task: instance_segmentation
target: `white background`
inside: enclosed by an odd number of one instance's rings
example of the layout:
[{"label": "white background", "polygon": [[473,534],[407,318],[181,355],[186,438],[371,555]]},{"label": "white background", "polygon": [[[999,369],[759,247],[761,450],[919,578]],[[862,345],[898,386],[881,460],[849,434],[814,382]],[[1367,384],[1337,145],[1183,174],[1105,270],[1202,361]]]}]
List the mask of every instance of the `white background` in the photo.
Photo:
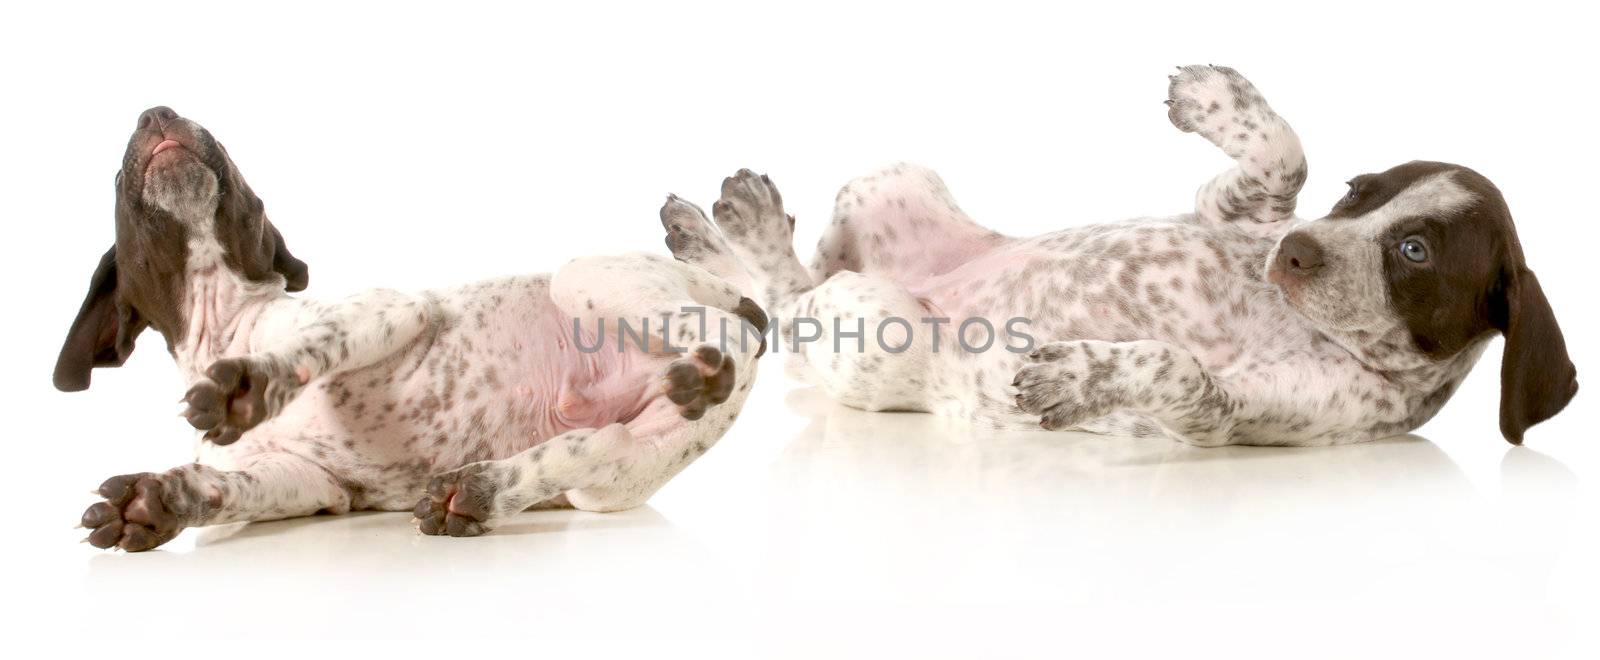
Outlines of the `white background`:
[{"label": "white background", "polygon": [[1593,657],[1600,576],[1600,453],[1591,391],[1511,450],[1496,432],[1498,342],[1443,413],[1411,439],[1319,450],[1194,450],[1165,443],[1038,433],[996,437],[915,415],[869,415],[836,407],[785,378],[772,359],[740,421],[718,447],[641,509],[621,514],[533,513],[481,540],[419,538],[404,514],[368,514],[187,532],[162,552],[123,556],[78,545],[74,522],[103,477],[183,463],[191,442],[174,403],[184,388],[153,332],[124,369],[97,371],[92,391],[66,396],[49,388],[51,364],[97,258],[112,241],[112,179],[138,112],[162,103],[205,124],[228,149],[313,277],[308,295],[335,296],[373,286],[420,288],[555,268],[574,255],[664,249],[655,211],[669,190],[709,206],[722,178],[741,166],[771,173],[799,221],[800,255],[807,260],[841,183],[882,164],[907,159],[938,168],[972,217],[1011,235],[1188,209],[1195,188],[1229,163],[1204,140],[1172,130],[1161,103],[1173,64],[1217,62],[1241,69],[1300,133],[1312,166],[1301,215],[1320,217],[1351,176],[1423,157],[1474,166],[1503,189],[1584,380],[1596,369],[1594,278],[1596,58],[1591,17],[1533,4],[1275,3],[1210,2],[1117,9],[1000,3],[596,4],[555,9],[265,3],[244,7],[136,3],[8,6],[0,19],[0,219],[4,219],[6,466],[11,494],[3,536],[7,638],[88,649],[217,654],[197,638],[249,634],[253,651],[305,637],[405,639],[452,648],[489,637],[523,637],[501,652],[538,657],[556,646],[637,645],[646,653],[964,655],[1001,651],[1080,656],[1131,655]]}]

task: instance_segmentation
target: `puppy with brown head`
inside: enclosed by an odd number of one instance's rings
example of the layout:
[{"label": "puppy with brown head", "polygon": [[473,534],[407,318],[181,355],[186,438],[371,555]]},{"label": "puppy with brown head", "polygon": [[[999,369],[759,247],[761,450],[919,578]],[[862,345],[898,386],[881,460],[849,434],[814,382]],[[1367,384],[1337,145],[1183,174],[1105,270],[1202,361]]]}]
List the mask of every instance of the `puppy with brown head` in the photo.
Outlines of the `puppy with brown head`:
[{"label": "puppy with brown head", "polygon": [[[145,550],[166,542],[185,527],[363,509],[414,511],[423,533],[465,536],[485,533],[516,512],[545,501],[597,511],[635,507],[717,441],[730,426],[752,384],[757,346],[722,341],[721,331],[738,332],[745,321],[764,327],[764,314],[728,284],[693,266],[649,254],[574,260],[554,275],[507,278],[415,294],[375,289],[336,302],[289,297],[307,286],[307,267],[293,256],[223,147],[203,127],[163,106],[140,115],[116,182],[116,243],[102,259],[58,359],[53,382],[65,392],[88,388],[92,368],[122,365],[143,329],[162,333],[187,385],[185,417],[199,432],[195,463],[159,473],[138,473],[108,478],[82,520],[95,547]],[[663,331],[677,346],[653,342],[590,351],[606,319],[675,318]]]},{"label": "puppy with brown head", "polygon": [[[791,362],[845,404],[873,410],[920,410],[966,418],[984,427],[1056,429],[1166,437],[1196,445],[1321,445],[1365,441],[1409,432],[1430,420],[1458,388],[1496,333],[1505,335],[1500,428],[1507,441],[1520,442],[1529,427],[1558,413],[1578,388],[1556,319],[1524,256],[1504,200],[1489,180],[1461,166],[1419,162],[1353,180],[1350,194],[1324,218],[1305,223],[1293,214],[1309,171],[1298,135],[1244,76],[1227,67],[1185,66],[1168,78],[1167,119],[1181,131],[1200,134],[1235,162],[1198,189],[1192,213],[1083,226],[1019,239],[982,227],[960,209],[940,176],[924,168],[901,163],[857,179],[842,188],[809,270],[800,264],[792,245],[792,222],[769,178],[744,171],[725,181],[716,216],[721,232],[669,227],[668,243],[680,257],[729,277],[748,277],[776,317],[797,320],[825,311],[836,320],[804,318],[824,328]],[[882,333],[898,321],[948,321],[943,343],[936,325],[885,345]],[[839,351],[844,330],[864,320],[881,338],[860,351]]]},{"label": "puppy with brown head", "polygon": [[141,113],[116,177],[116,243],[106,252],[91,279],[89,291],[60,351],[53,382],[61,391],[79,391],[89,387],[92,367],[120,366],[133,350],[136,337],[149,326],[164,336],[170,350],[177,350],[191,334],[187,323],[198,316],[214,310],[185,309],[185,302],[194,302],[191,280],[227,269],[241,292],[263,293],[304,290],[308,281],[308,267],[289,252],[279,232],[266,217],[262,202],[247,185],[223,147],[203,127],[162,106]]},{"label": "puppy with brown head", "polygon": [[[1577,393],[1576,370],[1568,357],[1563,335],[1533,271],[1528,268],[1507,204],[1499,190],[1486,178],[1471,169],[1446,163],[1416,161],[1350,180],[1348,192],[1323,219],[1302,224],[1284,236],[1270,261],[1269,279],[1281,287],[1289,304],[1340,344],[1375,365],[1397,368],[1466,359],[1470,365],[1492,334],[1503,334],[1500,429],[1509,442],[1520,444],[1527,428],[1557,414]],[[1386,336],[1400,341],[1372,341]]]}]

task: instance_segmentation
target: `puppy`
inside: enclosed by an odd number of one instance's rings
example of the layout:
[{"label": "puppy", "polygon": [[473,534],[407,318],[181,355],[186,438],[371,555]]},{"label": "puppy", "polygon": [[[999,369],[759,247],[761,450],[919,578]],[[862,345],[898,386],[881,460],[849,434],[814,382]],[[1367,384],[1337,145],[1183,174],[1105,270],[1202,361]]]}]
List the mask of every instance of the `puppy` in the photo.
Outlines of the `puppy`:
[{"label": "puppy", "polygon": [[[335,302],[289,297],[307,286],[307,266],[294,257],[222,146],[200,125],[160,106],[141,114],[116,179],[116,241],[100,262],[55,366],[54,385],[63,392],[87,389],[93,367],[120,366],[146,328],[160,332],[188,385],[185,416],[199,432],[196,462],[163,472],[111,477],[81,519],[94,547],[147,550],[168,541],[186,527],[364,509],[414,511],[422,533],[470,536],[485,533],[508,516],[535,505],[566,505],[595,512],[634,508],[717,441],[733,422],[752,384],[759,347],[721,340],[719,333],[746,323],[765,329],[766,314],[728,284],[696,267],[653,255],[577,259],[552,275],[509,278],[414,294],[377,289]],[[655,318],[659,331],[631,342],[606,343],[606,318],[639,326]]]},{"label": "puppy", "polygon": [[1169,118],[1179,129],[1200,134],[1238,162],[1199,190],[1193,213],[1071,229],[1033,238],[1012,238],[981,227],[960,210],[936,173],[902,164],[845,185],[809,271],[792,250],[792,224],[771,181],[744,171],[727,181],[712,226],[686,217],[667,223],[668,245],[679,258],[750,286],[777,317],[793,367],[845,404],[865,409],[926,411],[1000,428],[1038,427],[1171,438],[1195,445],[1319,445],[1355,442],[1403,433],[1421,426],[1445,404],[1496,333],[1505,336],[1499,427],[1507,440],[1518,444],[1529,427],[1559,412],[1578,390],[1561,332],[1535,275],[1527,266],[1506,203],[1494,185],[1470,168],[1417,161],[1352,179],[1349,192],[1323,219],[1303,223],[1292,216],[1308,169],[1296,134],[1245,78],[1229,68],[1189,65],[1170,78]]}]

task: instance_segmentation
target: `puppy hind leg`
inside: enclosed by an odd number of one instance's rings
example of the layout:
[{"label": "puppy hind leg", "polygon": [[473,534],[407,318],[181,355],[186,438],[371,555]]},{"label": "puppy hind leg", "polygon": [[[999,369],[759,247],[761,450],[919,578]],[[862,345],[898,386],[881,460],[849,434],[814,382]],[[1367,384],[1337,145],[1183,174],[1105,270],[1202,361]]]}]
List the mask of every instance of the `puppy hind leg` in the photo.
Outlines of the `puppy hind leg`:
[{"label": "puppy hind leg", "polygon": [[666,232],[666,244],[671,252],[678,260],[701,268],[727,281],[745,295],[752,295],[755,290],[743,263],[734,253],[725,236],[699,207],[675,195],[670,195],[659,212],[661,223]]},{"label": "puppy hind leg", "polygon": [[1215,177],[1197,192],[1195,213],[1208,222],[1240,223],[1245,228],[1266,224],[1265,231],[1276,231],[1276,224],[1292,218],[1297,196],[1307,177],[1307,165],[1299,139],[1289,124],[1273,111],[1264,98],[1249,81],[1230,67],[1196,66],[1179,67],[1179,73],[1170,77],[1168,118],[1179,130],[1200,134],[1237,161],[1236,167]]},{"label": "puppy hind leg", "polygon": [[550,500],[568,489],[610,481],[623,466],[618,464],[632,438],[621,424],[613,424],[601,429],[586,428],[570,431],[508,458],[470,463],[434,476],[414,510],[419,530],[426,535],[477,536],[489,532],[511,516],[536,504]]},{"label": "puppy hind leg", "polygon": [[[794,318],[781,319],[781,349],[802,357],[806,379],[819,385],[840,403],[867,410],[927,411],[928,369],[934,355],[929,327],[922,319],[940,316],[904,288],[889,279],[845,271],[837,274],[796,300]],[[946,327],[940,350],[949,350],[955,339]]]},{"label": "puppy hind leg", "polygon": [[551,280],[550,294],[553,301],[581,327],[608,336],[604,339],[621,341],[619,324],[625,320],[637,331],[647,325],[651,329],[639,338],[652,353],[666,350],[661,341],[664,331],[676,353],[697,343],[715,343],[723,349],[760,353],[769,320],[766,311],[739,291],[732,283],[697,265],[652,254],[640,253],[616,256],[586,257],[573,260],[558,270]]},{"label": "puppy hind leg", "polygon": [[97,491],[104,500],[89,507],[82,516],[81,525],[90,530],[87,542],[96,547],[140,551],[152,549],[174,538],[185,528],[244,521],[263,521],[310,515],[323,511],[346,513],[351,507],[351,494],[325,469],[304,458],[288,453],[265,453],[241,458],[239,469],[226,471],[199,464],[186,464],[163,473],[140,473],[116,476],[106,480]]},{"label": "puppy hind leg", "polygon": [[825,229],[812,261],[811,271],[817,282],[841,271],[883,275],[906,282],[953,269],[979,253],[1007,240],[1003,235],[978,225],[960,209],[941,177],[931,169],[902,162],[850,181],[837,193],[832,223]]},{"label": "puppy hind leg", "polygon": [[713,206],[713,217],[725,236],[732,251],[744,265],[751,277],[759,300],[766,309],[776,313],[787,309],[796,297],[815,286],[810,274],[801,264],[795,253],[793,243],[794,218],[785,212],[779,191],[766,175],[759,175],[747,169],[742,169],[722,182],[721,197]]},{"label": "puppy hind leg", "polygon": [[[472,463],[434,477],[414,511],[421,532],[428,535],[477,536],[493,530],[515,514],[537,504],[563,500],[575,508],[590,511],[618,511],[638,506],[681,470],[707,451],[732,425],[754,380],[753,357],[743,367],[720,370],[718,376],[736,377],[738,381],[705,381],[708,386],[682,388],[682,383],[672,382],[639,416],[625,424],[570,431],[506,459]],[[723,405],[708,405],[701,399],[715,399]],[[676,396],[686,392],[695,398]]]},{"label": "puppy hind leg", "polygon": [[706,409],[693,403],[679,404],[671,395],[656,401],[643,414],[627,423],[625,428],[633,439],[619,469],[610,471],[608,479],[566,491],[565,496],[573,507],[587,511],[606,512],[630,509],[641,505],[672,478],[710,449],[733,425],[754,382],[756,361],[750,357],[733,371],[737,381],[716,396],[726,398],[719,404]]}]

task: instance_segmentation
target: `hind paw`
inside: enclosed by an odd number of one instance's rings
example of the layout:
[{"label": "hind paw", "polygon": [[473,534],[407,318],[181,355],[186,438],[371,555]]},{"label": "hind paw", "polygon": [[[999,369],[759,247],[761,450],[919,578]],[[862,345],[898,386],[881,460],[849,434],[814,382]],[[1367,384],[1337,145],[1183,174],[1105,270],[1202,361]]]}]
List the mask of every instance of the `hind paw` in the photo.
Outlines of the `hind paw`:
[{"label": "hind paw", "polygon": [[690,420],[699,420],[708,408],[723,403],[730,397],[736,382],[734,360],[711,344],[702,344],[693,350],[687,357],[676,360],[666,369],[664,392],[668,399],[678,406],[681,417]]},{"label": "hind paw", "polygon": [[487,534],[506,513],[500,497],[509,487],[510,476],[492,460],[468,464],[433,477],[426,488],[426,494],[420,499],[413,512],[420,532],[429,535],[446,535],[454,537],[469,537]]},{"label": "hind paw", "polygon": [[677,260],[697,266],[727,281],[740,291],[749,290],[749,276],[723,235],[699,207],[675,195],[669,195],[660,212],[661,223],[666,232],[665,243]]},{"label": "hind paw", "polygon": [[721,198],[713,206],[713,215],[718,225],[733,239],[771,239],[787,245],[792,239],[794,218],[784,212],[781,195],[768,176],[759,175],[748,169],[741,169],[735,175],[724,180],[721,189]]},{"label": "hind paw", "polygon": [[666,245],[675,257],[682,261],[694,263],[704,258],[728,254],[727,246],[702,210],[694,204],[674,195],[670,195],[659,212],[662,225],[667,232]]}]

